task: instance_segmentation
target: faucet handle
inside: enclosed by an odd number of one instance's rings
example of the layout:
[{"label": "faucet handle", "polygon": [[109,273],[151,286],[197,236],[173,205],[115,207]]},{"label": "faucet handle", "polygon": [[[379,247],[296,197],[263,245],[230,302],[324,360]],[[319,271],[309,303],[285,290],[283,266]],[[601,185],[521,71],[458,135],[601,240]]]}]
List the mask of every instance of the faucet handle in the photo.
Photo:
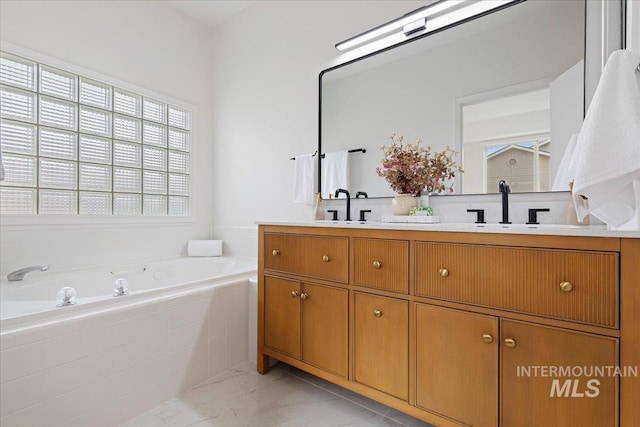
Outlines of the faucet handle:
[{"label": "faucet handle", "polygon": [[329,210],[326,212],[334,214],[332,216],[332,220],[335,221],[339,220],[338,219],[338,210]]},{"label": "faucet handle", "polygon": [[364,222],[366,221],[365,214],[367,213],[371,213],[371,210],[360,210],[359,213],[360,211],[359,221]]},{"label": "faucet handle", "polygon": [[475,223],[478,224],[484,224],[486,223],[485,218],[485,210],[483,209],[467,209],[467,212],[474,212],[477,214]]},{"label": "faucet handle", "polygon": [[550,208],[534,208],[528,210],[528,222],[525,224],[531,225],[535,225],[540,223],[537,220],[537,213],[540,212],[550,212]]}]

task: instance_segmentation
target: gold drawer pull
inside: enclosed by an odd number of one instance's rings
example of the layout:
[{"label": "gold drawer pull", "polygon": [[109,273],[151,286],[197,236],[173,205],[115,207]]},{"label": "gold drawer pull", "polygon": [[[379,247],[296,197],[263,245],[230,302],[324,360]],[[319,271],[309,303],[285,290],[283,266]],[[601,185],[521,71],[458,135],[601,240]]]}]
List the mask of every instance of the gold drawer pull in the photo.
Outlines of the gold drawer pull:
[{"label": "gold drawer pull", "polygon": [[375,317],[381,317],[382,315],[382,311],[377,309],[374,309],[373,312]]},{"label": "gold drawer pull", "polygon": [[299,296],[299,292],[297,291],[292,291],[291,294],[292,298],[293,296],[294,298]]},{"label": "gold drawer pull", "polygon": [[490,334],[484,334],[483,333],[482,338],[485,343],[492,343],[493,341],[493,336]]},{"label": "gold drawer pull", "polygon": [[379,261],[373,261],[373,267],[376,269],[380,269],[382,265]]},{"label": "gold drawer pull", "polygon": [[559,286],[562,291],[565,292],[571,292],[573,289],[573,285],[571,282],[565,281],[567,282],[561,282]]},{"label": "gold drawer pull", "polygon": [[324,255],[322,258],[323,261],[325,262],[329,262],[331,259],[328,255]]},{"label": "gold drawer pull", "polygon": [[511,338],[508,338],[504,340],[505,344],[506,347],[511,348],[515,348],[516,346],[516,342],[515,340]]},{"label": "gold drawer pull", "polygon": [[278,249],[274,249],[272,252],[273,255],[276,256],[280,254],[280,251]]},{"label": "gold drawer pull", "polygon": [[448,276],[449,275],[449,271],[445,268],[443,268],[439,270],[439,272],[440,276],[444,278]]},{"label": "gold drawer pull", "polygon": [[308,294],[304,293],[303,292],[300,296],[301,299],[303,300],[307,300],[309,298]]}]

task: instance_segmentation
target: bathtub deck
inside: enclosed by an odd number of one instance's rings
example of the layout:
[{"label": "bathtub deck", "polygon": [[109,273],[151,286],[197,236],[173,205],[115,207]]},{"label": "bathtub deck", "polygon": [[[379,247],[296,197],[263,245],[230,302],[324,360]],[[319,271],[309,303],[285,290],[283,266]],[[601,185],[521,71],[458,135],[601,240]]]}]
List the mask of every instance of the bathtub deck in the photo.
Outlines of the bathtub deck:
[{"label": "bathtub deck", "polygon": [[264,376],[258,374],[252,364],[246,362],[229,370],[199,386],[160,405],[120,425],[120,427],[150,427],[161,426],[184,427],[210,427],[289,426],[293,427],[308,426],[328,427],[335,426],[391,426],[428,427],[428,424],[317,378],[284,364],[280,363]]}]

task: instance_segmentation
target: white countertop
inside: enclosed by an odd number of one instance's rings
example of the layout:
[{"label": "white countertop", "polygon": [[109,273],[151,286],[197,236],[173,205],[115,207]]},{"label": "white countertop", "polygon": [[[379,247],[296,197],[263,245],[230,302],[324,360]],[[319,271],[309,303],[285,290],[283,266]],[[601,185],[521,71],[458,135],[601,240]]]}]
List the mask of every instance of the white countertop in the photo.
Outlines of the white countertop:
[{"label": "white countertop", "polygon": [[457,223],[422,224],[418,223],[386,223],[374,221],[361,222],[357,221],[332,221],[301,222],[281,221],[255,221],[259,225],[290,226],[323,227],[367,229],[398,230],[413,230],[426,231],[492,233],[515,234],[550,235],[573,236],[606,237],[629,238],[640,238],[640,231],[626,231],[608,230],[606,225],[572,226],[573,225],[551,224],[530,225],[522,224],[491,224]]}]

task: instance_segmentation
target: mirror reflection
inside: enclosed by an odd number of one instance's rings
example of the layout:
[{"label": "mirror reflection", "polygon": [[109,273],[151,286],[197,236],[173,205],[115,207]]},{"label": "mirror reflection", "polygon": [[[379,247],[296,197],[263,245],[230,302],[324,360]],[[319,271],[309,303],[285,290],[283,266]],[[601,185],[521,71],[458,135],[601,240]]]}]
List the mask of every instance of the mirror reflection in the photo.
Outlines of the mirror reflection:
[{"label": "mirror reflection", "polygon": [[[387,51],[325,72],[321,77],[321,147],[323,153],[337,153],[357,148],[365,148],[367,153],[357,152],[348,155],[348,188],[350,192],[365,191],[372,197],[389,197],[395,194],[375,171],[382,158],[381,146],[388,143],[391,134],[403,135],[406,142],[420,139],[438,151],[450,146],[459,152],[457,159],[465,172],[454,179],[454,194],[496,193],[500,179],[509,182],[512,192],[547,191],[552,190],[558,166],[571,135],[579,131],[583,119],[584,87],[585,1],[536,1],[530,0]],[[336,190],[322,187],[323,198]]]}]

